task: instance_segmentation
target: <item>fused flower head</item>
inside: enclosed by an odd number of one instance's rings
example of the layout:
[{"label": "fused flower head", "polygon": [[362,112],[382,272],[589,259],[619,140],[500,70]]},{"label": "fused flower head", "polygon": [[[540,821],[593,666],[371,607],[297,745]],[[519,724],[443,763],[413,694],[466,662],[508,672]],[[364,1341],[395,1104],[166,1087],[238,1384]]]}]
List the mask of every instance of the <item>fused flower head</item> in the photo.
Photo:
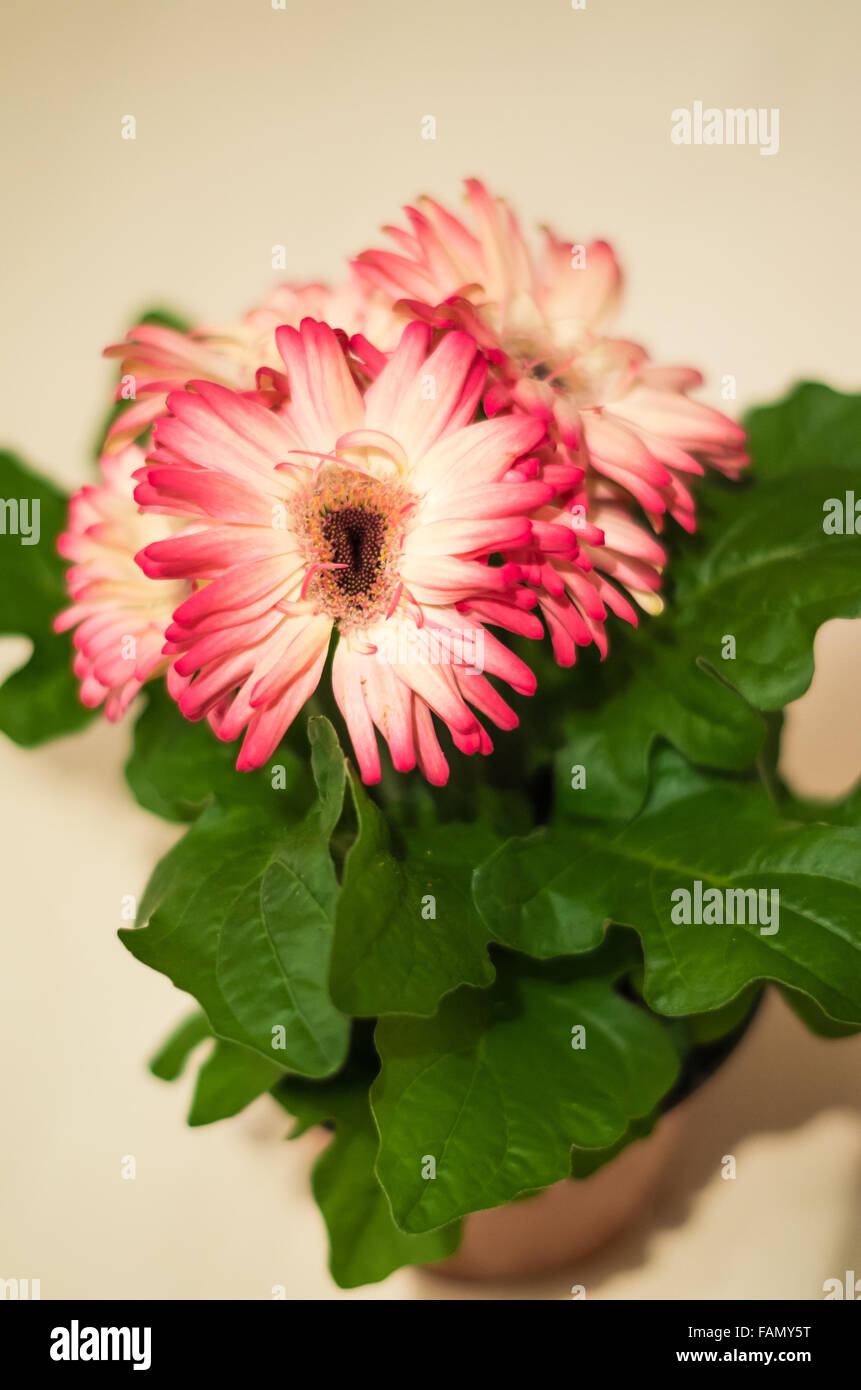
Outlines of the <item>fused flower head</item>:
[{"label": "fused flower head", "polygon": [[56,618],[55,631],[74,629],[75,674],[81,681],[81,701],[93,709],[104,703],[107,719],[117,721],[146,681],[164,672],[168,664],[163,652],[166,629],[174,609],[189,595],[192,586],[183,580],[160,582],[147,578],[134,561],[140,547],[169,535],[180,524],[172,518],[156,515],[142,515],[133,498],[134,475],[144,462],[144,454],[134,445],[118,454],[101,458],[102,484],[82,487],[70,502],[68,529],[58,539],[58,552],[73,563],[66,574],[72,605]]},{"label": "fused flower head", "polygon": [[178,534],[144,546],[138,561],[150,577],[195,583],[195,592],[178,607],[166,634],[177,677],[186,683],[178,702],[189,719],[206,717],[225,741],[245,734],[237,766],[248,770],[265,762],[320,681],[333,633],[337,634],[331,681],[366,782],[381,776],[375,728],[384,737],[398,771],[417,766],[432,783],[445,782],[448,770],[433,718],[446,724],[456,747],[467,754],[491,749],[480,715],[509,730],[517,717],[483,672],[500,677],[521,693],[532,693],[535,681],[529,669],[486,629],[486,623],[539,637],[542,625],[528,610],[536,601],[513,564],[490,564],[491,555],[530,544],[530,512],[554,495],[551,485],[519,474],[515,465],[544,439],[544,425],[524,414],[473,423],[486,378],[486,363],[468,334],[450,331],[432,351],[429,326],[412,322],[371,386],[361,391],[338,336],[325,324],[306,318],[298,330],[282,325],[275,336],[291,390],[288,403],[275,412],[221,385],[198,380],[168,396],[169,415],[157,421],[154,447],[135,494],[143,509],[196,519]]},{"label": "fused flower head", "polygon": [[603,623],[608,608],[634,623],[637,615],[619,585],[646,611],[659,611],[663,549],[635,517],[639,508],[658,532],[667,513],[689,531],[695,529],[694,500],[685,481],[710,465],[733,477],[747,464],[743,431],[719,412],[688,398],[687,391],[702,380],[692,368],[656,368],[637,344],[608,336],[606,328],[621,295],[621,275],[612,249],[602,240],[584,246],[564,241],[545,229],[542,253],[534,258],[510,209],[473,179],[466,184],[471,227],[427,197],[406,211],[411,229],[387,228],[398,249],[365,251],[354,264],[370,285],[402,301],[417,316],[437,324],[457,324],[474,335],[493,365],[483,404],[488,416],[507,411],[527,413],[546,424],[549,439],[539,476],[555,483],[555,499],[541,511],[531,554],[516,556],[537,592],[560,661],[572,662],[576,646],[593,640],[606,651]]}]

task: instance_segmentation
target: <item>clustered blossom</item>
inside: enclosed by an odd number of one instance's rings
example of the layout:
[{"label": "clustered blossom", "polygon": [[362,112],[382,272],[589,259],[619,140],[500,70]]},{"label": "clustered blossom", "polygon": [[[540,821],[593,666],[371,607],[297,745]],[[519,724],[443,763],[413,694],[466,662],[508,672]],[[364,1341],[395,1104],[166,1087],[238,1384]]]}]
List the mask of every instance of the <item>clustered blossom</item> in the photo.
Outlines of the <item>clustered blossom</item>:
[{"label": "clustered blossom", "polygon": [[579,247],[545,231],[542,251],[534,257],[509,207],[469,180],[467,223],[428,198],[406,210],[407,226],[385,228],[395,248],[363,251],[340,288],[283,285],[239,324],[187,333],[141,324],[105,354],[121,359],[121,397],[132,382],[133,402],[112,423],[101,462],[103,482],[76,495],[59,549],[68,559],[72,607],[57,620],[58,629],[74,627],[82,699],[118,719],[143,683],[163,672],[184,716],[208,720],[219,739],[243,739],[237,766],[247,770],[264,764],[320,681],[332,648],[331,683],[365,782],[380,779],[379,733],[397,770],[417,768],[434,784],[449,777],[437,723],[464,754],[492,750],[486,722],[511,730],[518,718],[489,676],[525,695],[535,689],[532,671],[488,628],[549,640],[561,666],[592,642],[606,656],[608,613],[635,624],[638,608],[657,614],[665,554],[658,538],[668,516],[689,531],[696,527],[690,480],[709,466],[735,477],[747,463],[742,429],[686,393],[702,380],[695,370],[652,365],[643,349],[606,331],[621,290],[620,267],[606,242]]}]

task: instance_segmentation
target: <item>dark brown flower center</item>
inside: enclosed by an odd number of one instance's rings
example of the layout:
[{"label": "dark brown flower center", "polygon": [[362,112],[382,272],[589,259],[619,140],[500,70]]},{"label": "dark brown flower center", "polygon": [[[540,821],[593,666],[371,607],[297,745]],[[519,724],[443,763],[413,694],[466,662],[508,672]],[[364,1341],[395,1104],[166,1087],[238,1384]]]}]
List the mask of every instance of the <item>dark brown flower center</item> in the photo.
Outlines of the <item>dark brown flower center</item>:
[{"label": "dark brown flower center", "polygon": [[541,381],[545,381],[551,376],[553,369],[549,363],[544,361],[539,361],[532,365],[530,374],[535,379]]},{"label": "dark brown flower center", "polygon": [[339,567],[332,572],[332,580],[339,593],[346,597],[358,598],[369,593],[377,582],[381,570],[383,545],[386,537],[386,523],[384,517],[371,507],[347,506],[323,515],[321,519],[322,534],[330,548],[331,562]]},{"label": "dark brown flower center", "polygon": [[363,627],[387,616],[402,589],[398,569],[401,546],[416,499],[403,485],[353,470],[339,463],[319,470],[309,490],[301,492],[293,505],[293,521],[308,567],[303,593],[344,630]]}]

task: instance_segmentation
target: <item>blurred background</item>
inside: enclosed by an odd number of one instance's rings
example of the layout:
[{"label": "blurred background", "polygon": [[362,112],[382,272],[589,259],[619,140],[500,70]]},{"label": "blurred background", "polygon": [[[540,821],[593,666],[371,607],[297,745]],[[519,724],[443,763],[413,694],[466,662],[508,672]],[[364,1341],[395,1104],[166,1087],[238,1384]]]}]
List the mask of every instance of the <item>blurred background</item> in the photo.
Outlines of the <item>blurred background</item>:
[{"label": "blurred background", "polygon": [[[628,274],[619,328],[663,361],[696,364],[708,374],[703,398],[718,405],[721,377],[736,376],[739,412],[807,376],[859,390],[858,180],[860,10],[853,0],[724,0],[720,7],[681,0],[528,0],[286,0],[282,9],[267,0],[4,0],[0,22],[7,71],[0,92],[4,329],[0,355],[0,441],[72,489],[87,479],[89,451],[111,387],[101,347],[120,338],[135,314],[158,303],[207,322],[236,318],[277,278],[340,278],[346,256],[378,242],[377,228],[420,191],[454,202],[462,176],[477,175],[517,204],[525,225],[547,221],[571,240],[610,239]],[[0,1112],[3,1118],[0,1277],[40,1278],[42,1297],[270,1298],[279,1285],[290,1299],[565,1298],[576,1281],[594,1298],[821,1298],[823,1280],[860,1267],[859,1212],[861,1041],[814,1041],[776,997],[769,1000],[739,1052],[692,1104],[687,1133],[657,1199],[633,1232],[575,1269],[526,1286],[460,1286],[414,1271],[345,1295],[328,1278],[323,1226],[308,1194],[309,1145],[284,1146],[285,1119],[266,1098],[234,1120],[194,1132],[183,1127],[191,1080],[170,1088],[149,1077],[143,1063],[186,1006],[165,979],[139,966],[116,941],[123,895],[140,893],[153,862],[179,833],[134,806],[121,775],[131,729],[97,723],[81,735],[30,753],[0,745],[3,932],[0,938]],[[789,713],[783,768],[798,790],[816,796],[839,796],[861,773],[860,625],[835,621],[818,634],[814,685]],[[780,108],[780,149],[677,146],[670,141],[671,112],[700,100],[705,106]],[[27,655],[25,642],[0,642],[3,674]],[[272,246],[287,246],[287,273],[273,275]],[[736,1155],[738,1180],[720,1179],[721,1157]],[[121,1179],[123,1156],[136,1157],[137,1179]],[[135,116],[136,140],[120,138],[125,116]],[[435,117],[436,139],[421,139],[425,116]]]}]

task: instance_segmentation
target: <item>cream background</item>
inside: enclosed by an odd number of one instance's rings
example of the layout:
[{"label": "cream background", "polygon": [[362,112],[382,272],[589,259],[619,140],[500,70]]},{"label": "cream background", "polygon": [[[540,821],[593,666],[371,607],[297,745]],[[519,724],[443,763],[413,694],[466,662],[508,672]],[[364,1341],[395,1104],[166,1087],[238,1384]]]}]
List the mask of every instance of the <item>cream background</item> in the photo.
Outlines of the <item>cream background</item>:
[{"label": "cream background", "polygon": [[[272,280],[271,245],[284,242],[295,278],[337,277],[345,255],[377,241],[375,228],[420,190],[454,199],[460,176],[476,173],[517,201],[526,224],[546,220],[574,239],[605,235],[615,243],[630,278],[620,327],[666,360],[692,361],[707,370],[711,402],[723,373],[737,376],[740,406],[776,394],[805,373],[858,389],[857,156],[861,14],[853,0],[693,3],[689,0],[588,0],[585,12],[562,0],[289,0],[281,12],[267,0],[7,1],[0,10],[3,222],[2,439],[71,487],[85,480],[87,450],[109,386],[101,346],[120,337],[132,313],[159,301],[212,321],[241,313]],[[136,892],[175,832],[132,805],[120,773],[129,730],[101,726],[35,753],[0,746],[3,929],[0,945],[0,1105],[4,1134],[0,1204],[0,1277],[40,1277],[43,1296],[269,1297],[279,1283],[290,1297],[395,1299],[460,1297],[463,1290],[411,1272],[346,1296],[327,1277],[322,1227],[306,1192],[307,1150],[276,1142],[286,1126],[265,1101],[234,1121],[193,1133],[181,1124],[190,1085],[170,1089],[146,1076],[142,1062],[184,1006],[166,981],[136,964],[115,941],[122,895]],[[861,1044],[811,1040],[775,998],[739,1054],[695,1104],[694,1122],[655,1212],[609,1252],[540,1286],[468,1290],[469,1297],[565,1298],[571,1282],[586,1283],[590,1297],[821,1297],[823,1279],[860,1267],[857,1191],[861,1144],[857,1081]],[[815,685],[790,716],[785,760],[799,787],[819,795],[842,792],[861,771],[858,626],[838,622],[819,635]],[[699,99],[707,105],[781,108],[781,151],[770,159],[749,148],[678,148],[669,141],[670,111]],[[736,1183],[719,1180],[720,1157],[732,1151],[740,1164]],[[121,117],[136,116],[137,140],[120,140]],[[120,1180],[124,1154],[136,1155],[138,1179]],[[436,116],[437,140],[420,140],[420,119]],[[5,669],[21,656],[23,643],[0,646]]]}]

